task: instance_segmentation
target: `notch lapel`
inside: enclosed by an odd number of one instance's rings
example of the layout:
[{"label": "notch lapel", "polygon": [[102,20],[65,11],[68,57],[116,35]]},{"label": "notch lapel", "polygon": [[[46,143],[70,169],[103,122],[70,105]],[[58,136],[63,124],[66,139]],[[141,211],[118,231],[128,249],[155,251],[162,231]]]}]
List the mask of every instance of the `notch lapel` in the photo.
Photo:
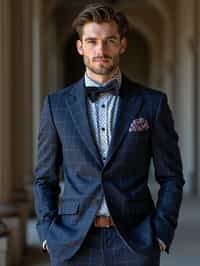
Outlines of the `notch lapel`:
[{"label": "notch lapel", "polygon": [[105,168],[106,166],[112,158],[112,157],[119,147],[124,138],[129,132],[130,123],[131,123],[133,119],[135,119],[142,106],[143,102],[143,98],[141,93],[140,92],[140,91],[135,83],[131,82],[124,76],[123,77],[122,82],[122,86],[120,90],[120,96],[118,110],[115,124],[114,129],[112,135],[111,141],[108,152],[107,158],[105,162],[104,167]]},{"label": "notch lapel", "polygon": [[86,147],[95,159],[98,165],[102,168],[103,163],[102,162],[100,154],[91,130],[88,116],[87,105],[87,99],[85,91],[84,81],[83,77],[79,82],[75,84],[73,89],[70,93],[65,99],[66,104],[70,112],[72,119],[77,130]]}]

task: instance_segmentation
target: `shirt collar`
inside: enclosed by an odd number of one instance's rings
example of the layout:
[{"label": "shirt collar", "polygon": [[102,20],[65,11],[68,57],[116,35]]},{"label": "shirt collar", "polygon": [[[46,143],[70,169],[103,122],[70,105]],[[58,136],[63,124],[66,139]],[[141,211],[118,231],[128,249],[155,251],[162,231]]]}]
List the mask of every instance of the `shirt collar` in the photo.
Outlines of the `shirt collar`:
[{"label": "shirt collar", "polygon": [[122,79],[122,75],[120,71],[114,76],[114,77],[105,83],[101,84],[93,80],[89,77],[88,76],[86,72],[85,73],[84,80],[85,78],[85,85],[86,87],[90,86],[97,87],[101,87],[106,85],[110,82],[114,80],[116,80],[118,85],[118,89],[119,88],[121,87]]}]

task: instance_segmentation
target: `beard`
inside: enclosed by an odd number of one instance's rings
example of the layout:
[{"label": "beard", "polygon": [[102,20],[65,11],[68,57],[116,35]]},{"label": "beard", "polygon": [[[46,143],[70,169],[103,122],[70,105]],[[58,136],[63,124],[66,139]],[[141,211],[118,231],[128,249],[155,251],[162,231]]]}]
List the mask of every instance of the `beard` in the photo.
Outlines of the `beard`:
[{"label": "beard", "polygon": [[[114,70],[118,68],[119,64],[119,55],[117,55],[112,57],[108,56],[100,57],[96,57],[92,59],[92,62],[91,61],[87,56],[84,56],[84,63],[87,68],[92,72],[95,74],[100,75],[107,75],[111,74]],[[94,63],[96,59],[100,59],[100,58],[112,60],[112,63],[110,64],[106,63],[108,62],[103,63],[99,63],[99,65],[98,66],[94,66],[96,65],[92,63],[93,61]]]}]

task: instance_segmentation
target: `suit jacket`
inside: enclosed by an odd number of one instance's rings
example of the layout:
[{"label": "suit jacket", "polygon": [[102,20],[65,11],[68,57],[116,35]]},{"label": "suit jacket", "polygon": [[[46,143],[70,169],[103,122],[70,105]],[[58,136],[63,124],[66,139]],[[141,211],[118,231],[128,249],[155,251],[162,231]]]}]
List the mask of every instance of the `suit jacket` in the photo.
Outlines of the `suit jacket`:
[{"label": "suit jacket", "polygon": [[[37,228],[41,241],[47,239],[49,254],[68,259],[76,253],[82,244],[93,221],[104,194],[111,215],[117,230],[122,240],[132,249],[138,252],[145,253],[150,253],[156,244],[156,236],[167,245],[168,250],[174,236],[180,206],[182,198],[182,189],[184,182],[182,171],[182,164],[178,144],[178,137],[175,131],[173,118],[167,102],[167,96],[163,93],[143,86],[129,80],[123,74],[117,118],[106,161],[103,165],[99,151],[92,135],[87,113],[87,104],[84,83],[84,78],[62,90],[51,93],[45,98],[40,124],[38,139],[38,157],[35,172],[35,181],[34,188],[36,212],[38,217]],[[151,158],[153,160],[155,171],[155,177],[160,186],[157,203],[155,207],[148,185],[148,177]],[[149,129],[144,131],[135,131],[129,132],[130,125],[133,120],[141,117],[148,121]],[[59,172],[62,168],[64,189],[60,200]]]}]

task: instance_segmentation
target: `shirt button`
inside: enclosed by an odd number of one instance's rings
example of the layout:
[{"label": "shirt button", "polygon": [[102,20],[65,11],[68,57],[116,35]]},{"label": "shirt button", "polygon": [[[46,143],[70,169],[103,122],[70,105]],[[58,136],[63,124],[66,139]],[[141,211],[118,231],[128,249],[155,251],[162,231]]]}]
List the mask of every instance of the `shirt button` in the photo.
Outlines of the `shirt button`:
[{"label": "shirt button", "polygon": [[105,108],[105,104],[101,104],[103,105],[100,107]]},{"label": "shirt button", "polygon": [[105,128],[103,126],[102,131],[105,131]]},{"label": "shirt button", "polygon": [[96,204],[99,204],[100,200],[101,199],[96,199]]}]

